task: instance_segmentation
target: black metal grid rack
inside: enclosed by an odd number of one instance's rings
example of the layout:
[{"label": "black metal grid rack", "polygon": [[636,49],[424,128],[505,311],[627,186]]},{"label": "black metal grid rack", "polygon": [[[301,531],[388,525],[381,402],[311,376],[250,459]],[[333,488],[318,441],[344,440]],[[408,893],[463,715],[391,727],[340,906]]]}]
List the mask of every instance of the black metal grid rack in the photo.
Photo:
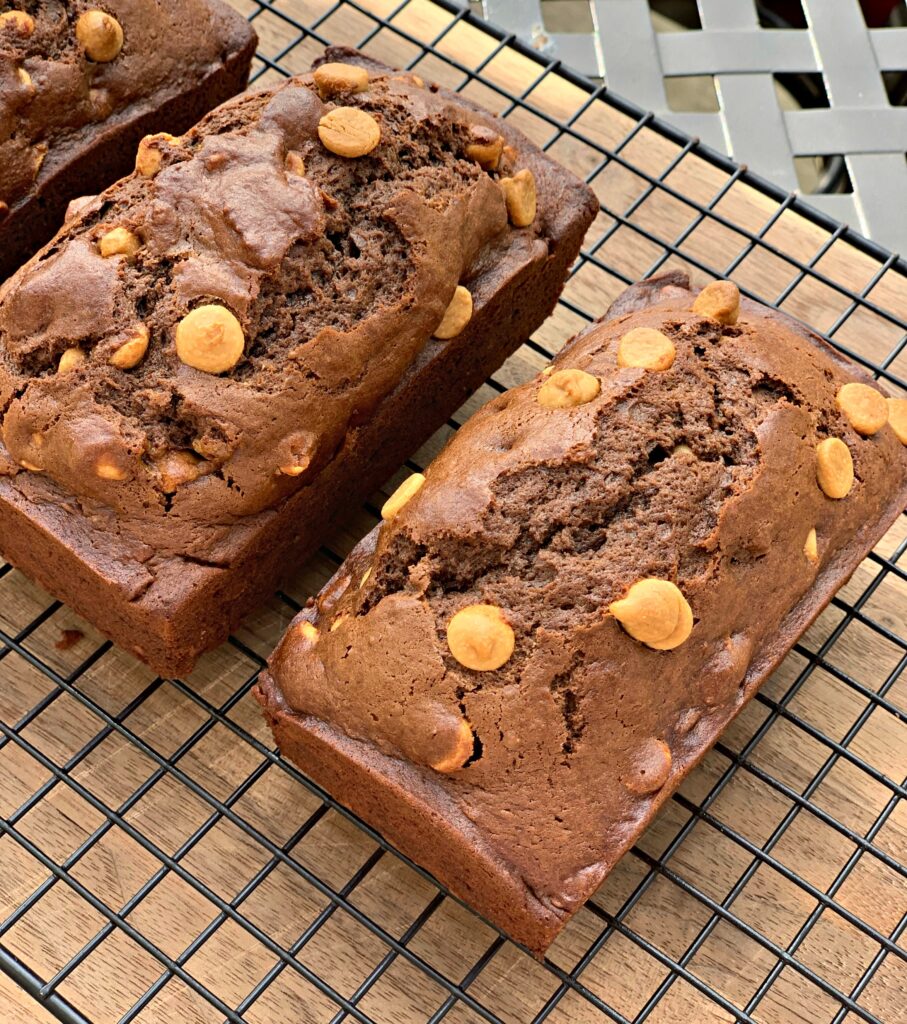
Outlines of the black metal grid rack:
[{"label": "black metal grid rack", "polygon": [[[264,655],[305,594],[317,587],[375,515],[370,506],[323,551],[292,593],[281,594],[187,680],[156,679],[6,565],[0,573],[0,968],[54,1015],[70,1024],[106,1021],[579,1021],[902,1022],[907,1020],[907,637],[905,633],[905,516],[867,561],[540,965],[483,923],[275,754],[249,694]],[[235,0],[261,30],[257,78],[298,72],[326,42],[349,42],[467,92],[508,116],[587,177],[602,197],[602,209],[554,318],[484,389],[490,395],[539,367],[572,330],[598,313],[624,284],[669,265],[686,264],[698,277],[732,276],[755,298],[802,314],[901,396],[907,367],[905,264],[630,104],[533,53],[447,1]]]}]

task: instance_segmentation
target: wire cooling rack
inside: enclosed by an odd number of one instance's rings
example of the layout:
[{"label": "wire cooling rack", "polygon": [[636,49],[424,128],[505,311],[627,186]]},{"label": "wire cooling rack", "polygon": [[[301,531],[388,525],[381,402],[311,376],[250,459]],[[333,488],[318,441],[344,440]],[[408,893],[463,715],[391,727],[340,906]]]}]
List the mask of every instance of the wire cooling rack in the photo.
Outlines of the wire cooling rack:
[{"label": "wire cooling rack", "polygon": [[[353,513],[305,572],[183,681],[156,678],[7,565],[0,569],[0,961],[4,1023],[54,1016],[66,1022],[441,1022],[834,1022],[907,1022],[907,638],[907,579],[902,563],[907,527],[903,516],[584,909],[539,964],[470,912],[277,755],[250,694],[257,672],[289,618],[375,520],[375,503]],[[537,370],[570,334],[600,312],[625,284],[667,266],[686,266],[698,280],[731,275],[747,293],[803,317],[900,395],[907,369],[905,265],[897,259],[635,107],[534,54],[453,4],[423,0],[346,3],[234,0],[259,29],[258,82],[303,70],[326,42],[347,42],[461,91],[506,116],[591,182],[602,207],[554,317],[409,464],[420,467],[478,403]]]}]

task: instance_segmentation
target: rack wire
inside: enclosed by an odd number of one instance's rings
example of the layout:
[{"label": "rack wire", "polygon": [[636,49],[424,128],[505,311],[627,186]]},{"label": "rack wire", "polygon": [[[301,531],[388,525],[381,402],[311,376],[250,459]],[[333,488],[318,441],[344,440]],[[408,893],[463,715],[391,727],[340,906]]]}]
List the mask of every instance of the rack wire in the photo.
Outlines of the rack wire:
[{"label": "rack wire", "polygon": [[[269,650],[306,595],[317,589],[374,519],[377,500],[351,516],[305,572],[184,680],[156,678],[6,564],[0,578],[0,968],[48,1012],[68,1024],[125,1022],[439,1021],[800,1022],[895,1024],[907,1020],[907,661],[907,575],[902,563],[907,525],[902,517],[540,964],[464,907],[275,752],[249,692]],[[731,275],[747,294],[801,316],[900,396],[907,392],[905,263],[617,96],[540,56],[447,0],[235,0],[262,36],[255,77],[261,84],[302,70],[328,42],[346,42],[464,92],[507,117],[592,183],[602,207],[553,318],[409,464],[417,469],[483,400],[536,371],[577,327],[598,315],[624,285],[667,266],[687,266],[699,279]]]}]

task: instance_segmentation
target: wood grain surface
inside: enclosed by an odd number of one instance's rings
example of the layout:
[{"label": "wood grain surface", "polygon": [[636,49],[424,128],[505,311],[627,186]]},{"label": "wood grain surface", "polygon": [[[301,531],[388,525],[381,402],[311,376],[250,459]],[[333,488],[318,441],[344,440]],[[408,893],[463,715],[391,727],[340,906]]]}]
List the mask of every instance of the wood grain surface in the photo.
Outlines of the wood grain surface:
[{"label": "wood grain surface", "polygon": [[[907,1024],[907,946],[901,933],[907,907],[907,801],[897,799],[907,775],[907,679],[904,675],[907,591],[904,574],[867,559],[842,591],[842,602],[861,601],[858,616],[832,604],[679,793],[552,948],[548,966],[536,963],[391,853],[269,757],[270,739],[247,685],[293,613],[278,596],[250,618],[233,643],[209,654],[185,682],[161,681],[12,569],[0,577],[0,625],[24,650],[0,649],[0,720],[19,737],[0,745],[0,814],[13,820],[16,835],[0,837],[0,940],[45,981],[64,971],[57,990],[92,1023],[118,1022],[153,984],[159,987],[135,1019],[158,1024],[221,1022],[225,1014],[192,989],[193,978],[252,1024],[303,1024],[333,1020],[339,1006],[312,979],[319,978],[373,1021],[407,1024],[428,1020],[447,1000],[444,977],[504,1022],[527,1023],[554,997],[553,1023],[599,1021],[607,1017],[577,988],[562,989],[553,967],[571,972],[616,913],[622,919],[578,974],[585,990],[631,1020],[669,982],[647,1019],[662,1024],[733,1021],[726,1003],[743,1009],[767,975],[786,958],[751,1017],[765,1024],[856,1023],[827,987],[848,995],[883,953],[857,1005],[886,1024]],[[435,42],[439,55],[419,59],[416,70],[505,114],[566,164],[589,176],[604,206],[585,243],[593,255],[568,282],[564,299],[591,316],[601,313],[627,283],[660,267],[686,266],[699,282],[726,266],[741,286],[825,330],[873,363],[887,358],[901,335],[884,311],[907,318],[905,278],[666,139],[632,119],[519,54],[427,0],[411,0],[385,29],[350,6],[328,14],[317,31],[332,42],[355,43],[374,30],[366,50],[398,66],[421,58],[423,43]],[[304,71],[321,46],[298,28],[333,9],[327,0],[281,0],[255,18],[263,55],[293,72]],[[316,590],[374,519],[373,510],[354,510],[287,593],[298,602]],[[0,975],[0,1021],[44,1023],[48,1015]],[[564,304],[537,333],[535,341],[555,351],[585,320]],[[495,377],[508,387],[538,371],[546,358],[526,345]],[[406,945],[361,999],[356,990],[391,948],[358,914]],[[54,881],[28,844],[71,869],[73,883]],[[876,550],[887,559],[907,537],[903,516]],[[58,687],[30,658],[71,680],[91,706]],[[443,1019],[458,1024],[483,1018],[460,998]],[[873,307],[856,310],[835,283],[868,292]],[[442,429],[413,459],[424,465],[451,434]],[[398,8],[396,0],[366,0],[359,6],[385,17]],[[822,277],[800,280],[793,260],[813,261]],[[494,393],[487,385],[460,412],[461,422]],[[689,200],[714,205],[715,218],[699,219]],[[907,353],[889,365],[890,373],[907,378]],[[118,916],[154,947],[152,951],[112,920]],[[16,910],[36,890],[41,895],[23,915]],[[247,15],[259,8],[250,0],[232,0]],[[680,959],[684,975],[670,982],[670,965]],[[337,908],[317,880],[347,901]],[[694,950],[688,947],[711,919],[711,929]],[[163,976],[166,958],[178,959],[179,970]],[[506,93],[525,94],[525,105],[512,106]],[[89,904],[87,891],[103,902],[107,915]],[[485,61],[481,82],[465,73]],[[609,162],[596,147],[619,150]],[[668,243],[681,251],[663,262]],[[281,77],[269,69],[258,85]]]}]

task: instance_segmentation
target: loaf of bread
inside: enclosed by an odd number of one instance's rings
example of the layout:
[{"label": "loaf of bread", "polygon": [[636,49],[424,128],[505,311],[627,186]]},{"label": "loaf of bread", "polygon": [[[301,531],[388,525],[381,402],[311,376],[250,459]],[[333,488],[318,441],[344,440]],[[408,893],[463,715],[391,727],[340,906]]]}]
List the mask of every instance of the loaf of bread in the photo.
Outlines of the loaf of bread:
[{"label": "loaf of bread", "polygon": [[469,421],[422,477],[411,478],[383,509],[384,522],[355,549],[322,593],[293,621],[256,692],[284,755],[497,926],[537,954],[545,949],[891,524],[907,503],[907,401],[885,399],[875,383],[796,321],[741,298],[734,285],[720,281],[695,294],[682,274],[672,273],[631,288],[606,317],[575,338],[540,377],[493,400]]},{"label": "loaf of bread", "polygon": [[244,88],[257,38],[247,21],[219,0],[105,0],[97,6],[82,0],[29,0],[0,8],[0,281],[22,265],[61,225],[67,202],[78,195],[98,192],[131,171],[136,146],[143,135],[165,129],[176,134],[189,128],[207,111]]},{"label": "loaf of bread", "polygon": [[139,146],[136,172],[84,207],[46,248],[0,289],[0,549],[9,560],[165,676],[184,672],[309,555],[338,516],[371,494],[549,314],[597,206],[590,190],[505,123],[428,83],[345,50],[331,52],[315,72],[228,102],[183,137],[149,136]]}]

